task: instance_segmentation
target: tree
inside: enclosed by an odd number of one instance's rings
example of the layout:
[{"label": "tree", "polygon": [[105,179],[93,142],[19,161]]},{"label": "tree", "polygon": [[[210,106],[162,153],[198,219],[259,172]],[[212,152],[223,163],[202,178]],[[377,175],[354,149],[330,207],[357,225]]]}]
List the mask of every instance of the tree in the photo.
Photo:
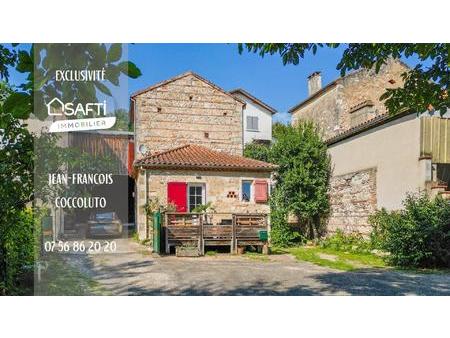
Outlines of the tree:
[{"label": "tree", "polygon": [[[441,43],[419,44],[398,43],[394,44],[364,44],[352,43],[347,45],[342,57],[337,67],[343,77],[348,71],[362,68],[373,69],[378,72],[383,64],[390,58],[398,59],[403,58],[414,58],[418,60],[414,68],[402,74],[405,86],[393,89],[387,89],[380,99],[385,101],[386,107],[390,114],[395,114],[410,108],[418,113],[428,110],[435,110],[443,114],[450,108],[449,90],[450,78],[449,66],[450,62],[449,56],[450,44]],[[301,59],[308,53],[316,54],[317,50],[322,47],[337,48],[340,44],[332,43],[247,43],[237,45],[241,54],[245,48],[248,52],[257,53],[261,56],[279,54],[284,64],[299,64]]]},{"label": "tree", "polygon": [[125,131],[132,131],[132,126],[130,123],[129,114],[127,110],[125,109],[116,109],[111,115],[116,117],[116,121],[115,125],[110,129],[112,130]]},{"label": "tree", "polygon": [[246,146],[245,153],[259,160],[266,159],[279,166],[274,176],[276,184],[270,200],[271,205],[272,243],[279,245],[288,245],[302,238],[287,224],[287,218],[290,213],[297,216],[300,224],[305,230],[303,234],[311,237],[322,234],[323,221],[329,210],[328,189],[330,174],[330,161],[326,145],[322,140],[318,129],[312,122],[304,121],[295,126],[277,125],[274,129],[274,142],[263,151],[253,152],[255,146],[251,144]]},{"label": "tree", "polygon": [[[13,45],[17,50],[4,47],[0,44],[0,62],[5,61],[10,62],[6,65],[0,65],[0,79],[8,76],[7,65],[15,67],[16,71],[27,74],[26,82],[18,86],[18,90],[11,94],[4,104],[6,110],[16,118],[27,119],[32,111],[35,116],[42,120],[47,117],[46,103],[56,97],[65,101],[70,101],[80,103],[95,102],[100,94],[112,97],[110,86],[119,86],[119,78],[122,74],[131,78],[136,78],[140,76],[141,72],[134,63],[122,58],[122,44],[87,44],[33,44],[29,50],[21,49],[19,45]],[[106,84],[99,81],[90,82],[80,81],[55,81],[55,70],[72,70],[96,69],[105,69]]]},{"label": "tree", "polygon": [[10,87],[3,83],[0,88],[0,197],[0,292],[5,293],[15,292],[21,272],[20,266],[24,266],[32,263],[33,242],[32,221],[30,221],[30,213],[26,211],[26,203],[31,200],[33,193],[33,141],[30,133],[20,121],[4,111],[3,104],[12,91]]},{"label": "tree", "polygon": [[260,143],[253,142],[246,144],[244,148],[244,156],[262,161],[269,162],[270,158],[270,146],[266,144]]},{"label": "tree", "polygon": [[[27,51],[16,44],[11,46],[0,45],[0,80],[8,81],[10,68],[27,75],[25,82],[15,87],[0,82],[0,253],[0,288],[5,293],[15,292],[21,271],[29,264],[29,255],[18,254],[18,250],[22,252],[31,252],[28,245],[32,245],[33,225],[26,205],[33,200],[36,186],[33,178],[36,156],[35,151],[55,143],[51,138],[42,138],[34,148],[36,141],[28,131],[24,122],[32,113],[40,119],[47,118],[45,106],[54,96],[68,101],[87,102],[94,102],[99,94],[111,96],[110,85],[118,86],[121,74],[133,78],[139,77],[142,73],[132,62],[122,59],[122,44],[34,44]],[[106,84],[98,82],[93,83],[77,82],[57,82],[52,79],[56,69],[93,69],[105,67],[106,77]],[[57,148],[45,148],[46,152],[51,150],[53,155],[47,159],[45,166],[54,165],[59,156]],[[77,162],[93,166],[92,159],[77,156]]]}]

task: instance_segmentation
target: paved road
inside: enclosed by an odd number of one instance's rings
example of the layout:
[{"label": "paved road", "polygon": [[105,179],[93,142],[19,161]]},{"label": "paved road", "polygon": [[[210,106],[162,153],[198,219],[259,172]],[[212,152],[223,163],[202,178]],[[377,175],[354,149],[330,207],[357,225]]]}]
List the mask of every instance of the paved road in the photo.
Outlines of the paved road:
[{"label": "paved road", "polygon": [[376,269],[367,269],[356,272],[344,272],[318,266],[305,262],[298,262],[288,255],[271,256],[268,262],[253,260],[248,258],[224,255],[196,258],[154,257],[147,252],[145,248],[130,240],[120,239],[118,243],[118,252],[111,254],[71,255],[70,261],[99,282],[112,295],[450,295],[450,274],[418,274]]}]

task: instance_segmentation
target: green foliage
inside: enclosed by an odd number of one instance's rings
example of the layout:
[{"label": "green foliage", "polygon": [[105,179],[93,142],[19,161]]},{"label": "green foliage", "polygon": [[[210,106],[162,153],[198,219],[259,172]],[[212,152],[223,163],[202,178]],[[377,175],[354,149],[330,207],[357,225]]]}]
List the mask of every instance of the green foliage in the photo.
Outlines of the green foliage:
[{"label": "green foliage", "polygon": [[368,253],[372,250],[372,246],[370,241],[364,238],[361,234],[357,233],[346,234],[342,231],[338,230],[335,234],[320,241],[320,247],[334,250],[338,251],[358,253]]},{"label": "green foliage", "polygon": [[[245,155],[260,160],[265,160],[279,166],[274,176],[276,184],[270,200],[271,210],[271,240],[274,245],[285,246],[303,242],[306,234],[312,237],[323,233],[323,221],[329,210],[329,204],[327,192],[331,167],[326,145],[322,140],[317,127],[311,122],[304,121],[295,126],[288,126],[277,123],[274,127],[274,142],[269,146],[264,146],[252,144],[246,146]],[[287,224],[288,214],[294,214],[299,218],[300,224],[306,226],[306,231],[302,234]]]},{"label": "green foliage", "polygon": [[[387,90],[381,97],[385,102],[386,107],[392,115],[407,109],[411,109],[419,113],[431,108],[444,114],[450,106],[450,99],[448,93],[450,81],[449,56],[450,45],[445,43],[414,44],[406,43],[387,44],[367,43],[352,43],[347,45],[342,57],[336,68],[344,75],[348,71],[361,68],[374,69],[377,73],[389,58],[399,59],[403,57],[418,59],[415,67],[402,75],[405,82],[403,87]],[[243,52],[244,48],[250,52],[257,53],[261,56],[279,54],[284,64],[299,64],[307,53],[315,54],[319,48],[325,47],[336,48],[340,44],[304,43],[247,43],[238,45],[239,53]]]},{"label": "green foliage", "polygon": [[287,252],[291,253],[296,259],[313,263],[317,265],[331,268],[344,271],[352,271],[367,267],[378,268],[385,267],[385,263],[382,258],[372,254],[361,252],[361,253],[336,250],[329,248],[323,248],[318,246],[310,247],[302,246],[304,247],[300,247],[287,249]]},{"label": "green foliage", "polygon": [[373,243],[391,254],[387,258],[391,264],[404,267],[419,267],[423,268],[446,267],[450,267],[450,204],[441,198],[430,199],[426,194],[419,195],[409,195],[404,202],[404,210],[391,212],[384,210],[379,211],[368,220],[374,228],[374,232],[372,236]]},{"label": "green foliage", "polygon": [[8,68],[14,65],[17,59],[17,52],[14,50],[4,46],[0,44],[0,79],[4,79],[8,80],[9,76],[9,70]]},{"label": "green foliage", "polygon": [[320,222],[320,218],[327,215],[329,208],[329,204],[327,192],[329,183],[331,165],[326,145],[323,141],[317,128],[312,122],[304,121],[294,126],[285,126],[283,130],[278,133],[276,140],[271,149],[271,160],[279,166],[275,176],[277,184],[276,189],[281,188],[281,197],[289,211],[298,216],[301,222],[312,224],[319,230]]},{"label": "green foliage", "polygon": [[42,270],[41,282],[37,283],[35,291],[36,294],[42,296],[76,296],[109,295],[108,291],[103,288],[99,283],[66,261],[62,255],[54,254],[50,254],[45,257],[45,261],[43,261],[45,269]]},{"label": "green foliage", "polygon": [[[33,274],[35,251],[35,239],[33,233],[35,221],[31,209],[25,209],[18,212],[10,212],[7,217],[1,217],[2,226],[0,228],[0,253],[2,258],[0,262],[1,269],[0,272],[0,294],[5,294],[12,295],[17,294],[32,293],[33,282],[32,278]],[[5,221],[9,222],[8,224],[2,223]]]},{"label": "green foliage", "polygon": [[289,207],[284,200],[284,195],[282,192],[282,187],[278,186],[273,192],[270,199],[271,215],[270,213],[271,225],[270,239],[273,245],[280,247],[287,247],[299,244],[302,244],[306,242],[306,238],[301,234],[290,226],[287,221]]},{"label": "green foliage", "polygon": [[246,144],[244,148],[244,156],[262,161],[269,162],[270,156],[270,146],[266,144],[252,142],[247,144]]},{"label": "green foliage", "polygon": [[133,127],[130,122],[128,111],[124,109],[116,109],[111,115],[116,117],[116,121],[115,125],[109,130],[128,131],[133,131]]},{"label": "green foliage", "polygon": [[[1,292],[10,294],[23,292],[21,279],[25,269],[33,264],[31,252],[34,247],[31,240],[33,232],[29,212],[26,205],[34,200],[33,189],[44,193],[45,178],[33,181],[34,162],[35,156],[32,137],[21,120],[26,120],[32,113],[42,120],[48,115],[44,104],[55,97],[74,102],[96,102],[98,92],[111,96],[109,85],[118,86],[119,76],[123,74],[131,78],[139,77],[142,72],[131,62],[122,60],[122,45],[118,44],[107,45],[103,44],[33,44],[30,50],[23,50],[17,43],[10,46],[0,45],[0,80],[9,79],[9,69],[13,68],[27,76],[25,82],[13,88],[0,81],[0,249],[0,286]],[[40,139],[37,145],[38,150],[46,152],[49,156],[37,162],[37,173],[48,173],[51,167],[57,171],[61,163],[70,163],[69,169],[88,168],[95,170],[97,164],[105,168],[104,158],[95,161],[82,154],[76,154],[68,150],[62,155],[56,146],[55,137],[47,135],[47,139]],[[51,79],[54,75],[56,69],[100,69],[105,67],[107,83],[57,82]]]},{"label": "green foliage", "polygon": [[[121,74],[134,79],[141,76],[141,71],[133,62],[122,60],[122,44],[113,44],[109,45],[90,43],[86,44],[33,44],[30,50],[24,50],[16,45],[10,48],[0,45],[0,79],[8,79],[8,67],[14,67],[19,72],[27,74],[26,82],[17,87],[17,91],[8,97],[4,104],[8,112],[17,118],[26,119],[33,113],[37,118],[44,120],[47,116],[46,104],[55,97],[68,101],[81,103],[96,102],[99,91],[108,96],[112,95],[109,86],[119,86],[119,78]],[[101,69],[105,69],[106,84],[99,82],[62,82],[53,80],[56,69],[74,69],[78,70],[89,69]]]},{"label": "green foliage", "polygon": [[0,181],[0,219],[4,213],[8,213],[15,209],[21,209],[31,200],[33,191],[33,141],[31,135],[20,121],[14,118],[9,114],[0,114],[0,176],[2,179]]},{"label": "green foliage", "polygon": [[213,207],[212,206],[212,202],[208,202],[208,203],[196,206],[192,211],[192,212],[197,213],[201,213],[214,212],[217,210]]},{"label": "green foliage", "polygon": [[170,203],[166,205],[162,204],[157,196],[152,198],[149,198],[147,202],[144,206],[144,211],[148,217],[150,217],[155,213],[159,211],[160,212],[173,212],[176,210],[176,206],[174,204]]}]

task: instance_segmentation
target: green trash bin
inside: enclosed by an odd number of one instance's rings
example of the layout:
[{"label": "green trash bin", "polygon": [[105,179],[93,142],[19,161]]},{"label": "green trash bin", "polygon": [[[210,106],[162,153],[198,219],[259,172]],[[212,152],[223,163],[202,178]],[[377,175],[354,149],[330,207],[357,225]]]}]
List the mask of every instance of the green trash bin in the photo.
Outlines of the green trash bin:
[{"label": "green trash bin", "polygon": [[153,252],[160,254],[161,232],[161,213],[158,211],[153,214]]},{"label": "green trash bin", "polygon": [[268,231],[266,230],[261,230],[258,232],[259,238],[259,240],[263,241],[267,241],[268,239]]}]

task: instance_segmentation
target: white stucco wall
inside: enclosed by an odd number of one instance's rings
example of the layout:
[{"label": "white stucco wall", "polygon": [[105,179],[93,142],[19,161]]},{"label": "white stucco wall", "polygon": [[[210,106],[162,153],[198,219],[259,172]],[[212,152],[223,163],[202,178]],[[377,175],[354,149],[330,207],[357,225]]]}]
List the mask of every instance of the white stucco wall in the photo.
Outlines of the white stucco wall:
[{"label": "white stucco wall", "polygon": [[377,202],[377,208],[383,207],[390,210],[402,208],[402,202],[407,192],[415,192],[425,189],[425,180],[431,169],[431,163],[427,160],[419,161],[420,149],[420,118],[413,114],[388,123],[330,146],[329,151],[332,160],[333,176],[338,176],[370,168],[377,168],[376,182]]},{"label": "white stucco wall", "polygon": [[[258,105],[249,99],[245,96],[238,93],[232,94],[247,103],[243,111],[243,129],[244,131],[243,136],[244,140],[244,144],[248,143],[255,139],[260,140],[272,140],[272,113],[266,109]],[[251,131],[247,130],[247,116],[255,116],[259,118],[259,131]]]}]

